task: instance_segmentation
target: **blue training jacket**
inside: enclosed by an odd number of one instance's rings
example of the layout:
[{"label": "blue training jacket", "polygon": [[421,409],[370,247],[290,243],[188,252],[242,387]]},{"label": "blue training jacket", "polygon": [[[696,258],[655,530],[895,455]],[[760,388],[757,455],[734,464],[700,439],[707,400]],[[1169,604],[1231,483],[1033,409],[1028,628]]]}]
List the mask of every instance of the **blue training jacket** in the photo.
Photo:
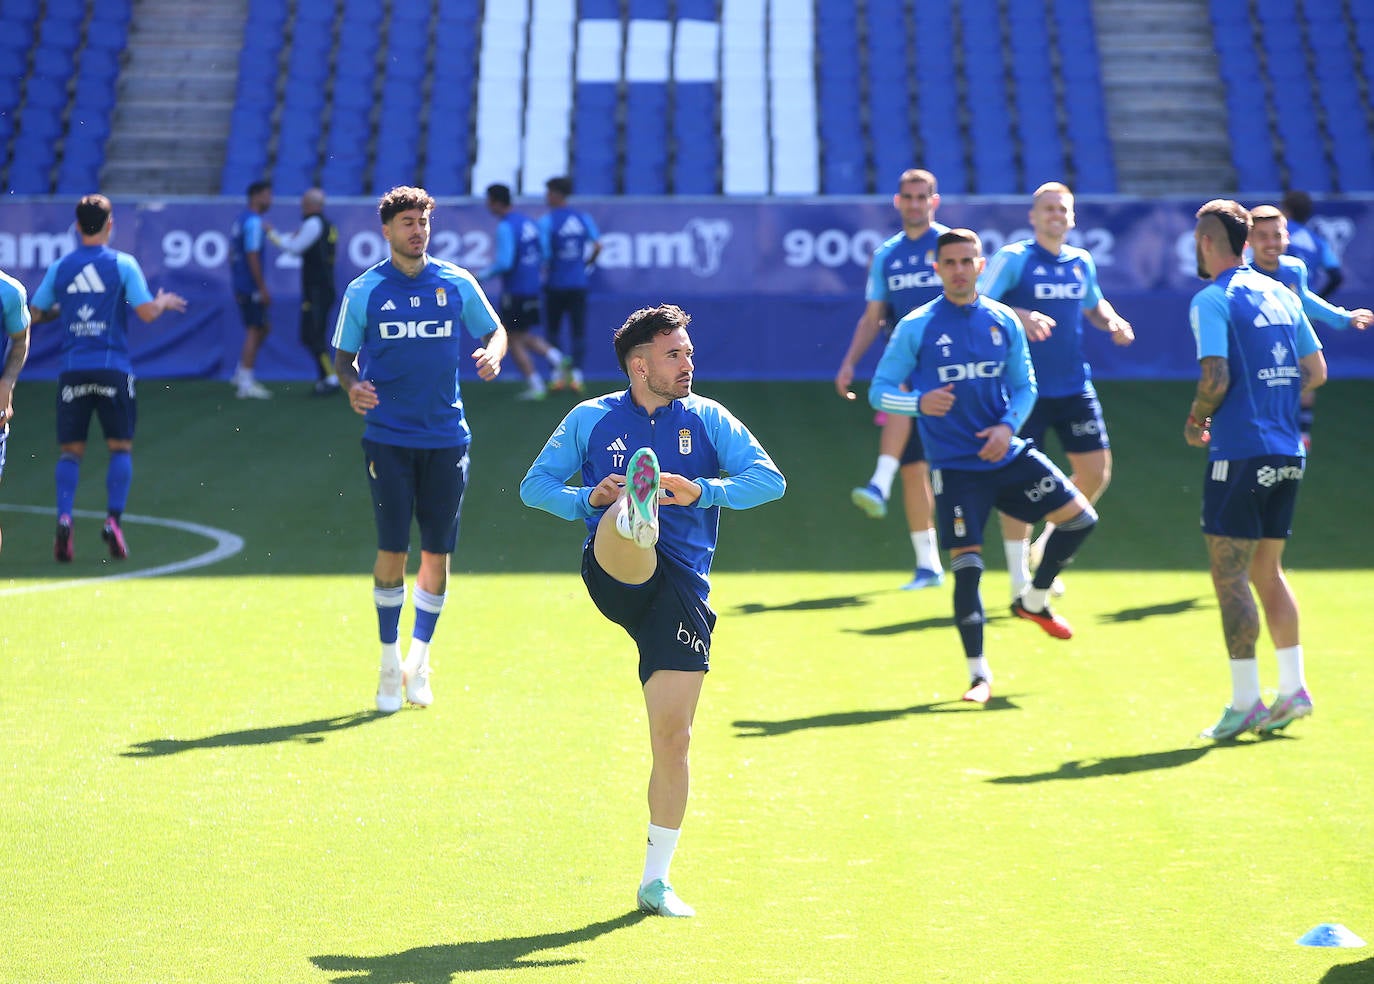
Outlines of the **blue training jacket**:
[{"label": "blue training jacket", "polygon": [[[722,405],[695,393],[649,413],[633,401],[628,390],[584,401],[569,412],[531,466],[519,487],[523,503],[568,520],[583,519],[592,534],[605,510],[589,505],[590,492],[606,475],[625,475],[629,456],[640,447],[652,447],[659,459],[661,471],[694,479],[703,492],[692,506],[675,506],[661,502],[659,550],[697,575],[703,598],[709,591],[709,574],[717,542],[720,507],[746,509],[780,498],[785,490],[785,478],[749,430]],[[581,487],[567,484],[573,475],[580,475]]]}]

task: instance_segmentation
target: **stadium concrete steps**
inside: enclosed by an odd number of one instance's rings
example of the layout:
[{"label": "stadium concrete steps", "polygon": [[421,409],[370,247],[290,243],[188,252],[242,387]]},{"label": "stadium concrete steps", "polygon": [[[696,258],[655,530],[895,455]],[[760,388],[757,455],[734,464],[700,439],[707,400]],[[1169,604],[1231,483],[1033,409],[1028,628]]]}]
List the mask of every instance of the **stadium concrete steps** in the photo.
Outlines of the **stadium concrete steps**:
[{"label": "stadium concrete steps", "polygon": [[178,0],[136,0],[101,181],[102,189],[110,193],[217,195],[235,95],[239,53],[247,12],[247,0],[218,0],[213,6],[199,11]]},{"label": "stadium concrete steps", "polygon": [[1129,195],[1200,194],[1208,197],[1235,190],[1237,181],[1231,159],[1224,102],[1206,0],[1092,0],[1109,130],[1115,157],[1119,190]]}]

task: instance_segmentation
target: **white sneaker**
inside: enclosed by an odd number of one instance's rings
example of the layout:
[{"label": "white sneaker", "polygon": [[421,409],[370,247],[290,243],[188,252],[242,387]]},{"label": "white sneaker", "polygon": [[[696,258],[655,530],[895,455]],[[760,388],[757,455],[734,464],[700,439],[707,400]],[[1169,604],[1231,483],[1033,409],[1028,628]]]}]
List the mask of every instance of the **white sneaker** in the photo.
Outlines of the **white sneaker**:
[{"label": "white sneaker", "polygon": [[644,447],[631,454],[627,471],[627,485],[625,491],[625,504],[617,518],[617,531],[624,537],[644,549],[652,548],[657,542],[659,532],[658,501],[660,486],[660,475],[657,457],[652,448]]},{"label": "white sneaker", "polygon": [[403,666],[403,674],[406,698],[409,703],[422,707],[429,707],[433,702],[433,695],[430,683],[431,671],[427,654],[414,663],[408,658]]},{"label": "white sneaker", "polygon": [[271,391],[255,380],[249,379],[238,383],[236,394],[238,399],[270,399],[272,395]]},{"label": "white sneaker", "polygon": [[376,695],[376,706],[379,712],[390,714],[400,710],[403,702],[403,671],[399,660],[393,658],[389,660],[384,655],[379,674],[379,683]]}]

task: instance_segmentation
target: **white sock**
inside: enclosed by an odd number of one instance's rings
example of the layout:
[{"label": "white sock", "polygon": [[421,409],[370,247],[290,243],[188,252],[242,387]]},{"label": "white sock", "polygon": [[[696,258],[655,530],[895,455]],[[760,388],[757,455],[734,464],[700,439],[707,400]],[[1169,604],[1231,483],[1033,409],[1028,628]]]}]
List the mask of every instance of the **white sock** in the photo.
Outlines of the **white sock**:
[{"label": "white sock", "polygon": [[325,383],[328,385],[335,386],[339,385],[337,374],[331,374],[325,378]]},{"label": "white sock", "polygon": [[405,665],[413,670],[418,667],[428,659],[430,644],[412,636]]},{"label": "white sock", "polygon": [[668,880],[668,873],[680,833],[680,829],[665,828],[649,823],[645,863],[641,884],[641,888],[657,879]]},{"label": "white sock", "polygon": [[400,649],[399,642],[393,642],[391,643],[382,643],[381,665],[384,667],[398,667],[401,665],[400,660]]},{"label": "white sock", "polygon": [[239,364],[235,372],[234,381],[237,385],[242,386],[252,385],[255,381],[255,374],[253,368],[247,368]]},{"label": "white sock", "polygon": [[1228,659],[1233,685],[1233,692],[1231,707],[1240,711],[1247,711],[1261,698],[1257,659]]},{"label": "white sock", "polygon": [[898,457],[883,454],[879,456],[869,484],[876,486],[885,498],[890,497],[894,479],[898,471],[900,464]]},{"label": "white sock", "polygon": [[966,658],[971,683],[980,677],[990,683],[992,682],[992,675],[985,656],[981,656],[976,658]]},{"label": "white sock", "polygon": [[1043,555],[1046,544],[1050,536],[1055,528],[1055,524],[1047,521],[1044,526],[1040,536],[1035,539],[1034,543],[1030,546],[1029,556],[1034,559],[1037,569]]},{"label": "white sock", "polygon": [[545,356],[552,366],[556,367],[563,359],[563,354],[557,347],[550,346]]},{"label": "white sock", "polygon": [[1013,596],[1017,595],[1023,587],[1029,584],[1031,578],[1028,563],[1028,555],[1029,545],[1027,539],[1004,539],[1004,552],[1011,581]]},{"label": "white sock", "polygon": [[1020,596],[1024,607],[1029,611],[1038,613],[1046,610],[1048,602],[1049,590],[1036,588],[1032,585],[1028,585],[1022,592]]},{"label": "white sock", "polygon": [[1282,697],[1286,697],[1306,688],[1303,659],[1303,653],[1301,645],[1281,648],[1276,650],[1279,674],[1278,694]]},{"label": "white sock", "polygon": [[939,573],[943,571],[942,565],[940,560],[935,530],[932,528],[910,534],[916,557],[916,567]]},{"label": "white sock", "polygon": [[535,371],[526,378],[530,389],[538,391],[545,388],[543,379],[540,373]]}]

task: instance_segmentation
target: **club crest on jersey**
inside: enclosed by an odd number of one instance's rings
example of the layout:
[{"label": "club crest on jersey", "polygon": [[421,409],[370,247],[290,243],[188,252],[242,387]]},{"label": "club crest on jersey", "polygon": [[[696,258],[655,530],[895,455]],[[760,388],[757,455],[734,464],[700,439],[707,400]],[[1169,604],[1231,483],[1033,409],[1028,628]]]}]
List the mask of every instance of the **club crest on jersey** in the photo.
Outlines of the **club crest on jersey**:
[{"label": "club crest on jersey", "polygon": [[678,434],[678,445],[680,454],[686,456],[692,454],[692,440],[691,431],[686,428],[681,428]]},{"label": "club crest on jersey", "polygon": [[1002,346],[1002,336],[998,326],[995,324],[991,326],[990,332],[992,343],[997,346]]},{"label": "club crest on jersey", "polygon": [[435,299],[438,306],[443,307],[447,306],[447,293],[445,288],[441,286],[436,288],[435,293]]}]

